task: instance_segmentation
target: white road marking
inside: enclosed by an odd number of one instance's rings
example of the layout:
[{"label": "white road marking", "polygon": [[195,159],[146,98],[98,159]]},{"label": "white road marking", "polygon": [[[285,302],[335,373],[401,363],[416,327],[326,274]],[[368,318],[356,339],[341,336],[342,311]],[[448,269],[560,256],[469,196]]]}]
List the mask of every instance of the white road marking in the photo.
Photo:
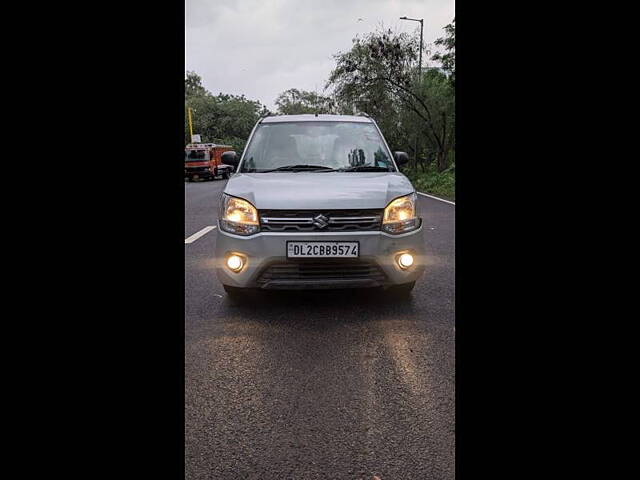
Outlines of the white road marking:
[{"label": "white road marking", "polygon": [[185,239],[185,244],[189,244],[192,243],[212,230],[216,228],[216,226],[208,226],[204,228]]},{"label": "white road marking", "polygon": [[420,192],[415,192],[417,193],[424,196],[437,200],[454,205],[455,207],[455,202],[449,201],[444,199]]}]

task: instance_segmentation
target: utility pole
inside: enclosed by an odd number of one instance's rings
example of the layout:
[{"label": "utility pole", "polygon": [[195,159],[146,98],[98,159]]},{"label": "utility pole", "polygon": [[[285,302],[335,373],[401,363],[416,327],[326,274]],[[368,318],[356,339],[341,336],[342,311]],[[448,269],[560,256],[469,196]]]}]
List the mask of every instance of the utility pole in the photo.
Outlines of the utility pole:
[{"label": "utility pole", "polygon": [[[423,19],[413,19],[405,16],[400,18],[401,20],[416,21],[420,22],[420,46],[419,57],[418,80],[418,87],[421,92],[422,82],[422,61],[423,39]],[[419,132],[417,132],[415,142],[415,167],[417,173],[418,163],[418,152],[419,144],[418,146],[419,136]]]},{"label": "utility pole", "polygon": [[190,131],[190,143],[193,137],[192,117],[192,108],[189,107],[188,110],[189,129]]}]

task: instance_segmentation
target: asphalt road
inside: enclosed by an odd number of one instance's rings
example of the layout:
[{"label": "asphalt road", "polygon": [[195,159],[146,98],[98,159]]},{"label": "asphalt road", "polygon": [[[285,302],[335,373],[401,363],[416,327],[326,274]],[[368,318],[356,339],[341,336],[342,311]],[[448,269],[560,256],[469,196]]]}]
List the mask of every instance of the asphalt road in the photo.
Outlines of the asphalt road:
[{"label": "asphalt road", "polygon": [[[187,479],[373,479],[454,479],[455,436],[455,341],[454,306],[455,242],[455,206],[420,196],[419,205],[423,219],[428,253],[428,268],[409,301],[391,303],[380,295],[367,292],[284,292],[259,296],[239,305],[231,304],[214,274],[212,259],[217,233],[215,229],[185,247],[185,471]],[[185,183],[185,238],[207,226],[216,225],[219,195],[226,181]]]}]

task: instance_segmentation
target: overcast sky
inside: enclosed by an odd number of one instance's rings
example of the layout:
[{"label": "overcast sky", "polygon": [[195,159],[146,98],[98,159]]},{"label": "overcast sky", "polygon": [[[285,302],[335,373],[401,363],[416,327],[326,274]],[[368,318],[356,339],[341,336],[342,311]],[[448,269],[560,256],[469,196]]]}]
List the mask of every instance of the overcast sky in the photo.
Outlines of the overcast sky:
[{"label": "overcast sky", "polygon": [[336,66],[332,55],[341,51],[348,51],[356,34],[364,35],[382,25],[395,31],[419,31],[420,23],[400,20],[400,16],[424,19],[424,41],[427,46],[444,33],[443,29],[455,16],[455,0],[186,0],[185,69],[197,72],[202,77],[205,88],[212,93],[244,94],[247,98],[259,101],[275,112],[274,101],[279,93],[290,88],[322,92],[330,71]]}]

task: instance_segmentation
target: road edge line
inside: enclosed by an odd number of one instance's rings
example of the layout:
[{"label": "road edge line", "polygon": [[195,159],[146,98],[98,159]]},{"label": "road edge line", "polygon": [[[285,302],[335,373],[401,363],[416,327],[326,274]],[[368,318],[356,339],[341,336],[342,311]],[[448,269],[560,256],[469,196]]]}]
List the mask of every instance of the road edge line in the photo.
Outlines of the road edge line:
[{"label": "road edge line", "polygon": [[454,202],[437,197],[425,193],[419,192],[415,192],[420,195],[421,195],[437,200],[454,205],[455,207],[455,202]]},{"label": "road edge line", "polygon": [[206,227],[186,238],[184,242],[186,244],[190,244],[194,242],[198,239],[217,227],[215,226],[208,226]]}]

